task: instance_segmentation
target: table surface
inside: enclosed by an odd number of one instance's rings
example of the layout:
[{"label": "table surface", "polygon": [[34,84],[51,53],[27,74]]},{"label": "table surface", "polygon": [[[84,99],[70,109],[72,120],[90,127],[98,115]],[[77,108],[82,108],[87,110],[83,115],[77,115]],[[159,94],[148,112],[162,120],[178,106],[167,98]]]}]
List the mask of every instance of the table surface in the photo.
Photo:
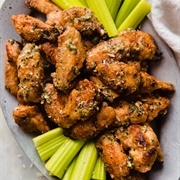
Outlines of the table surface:
[{"label": "table surface", "polygon": [[[10,131],[6,123],[2,112],[1,107],[0,108],[0,180],[6,180],[4,179],[11,180],[46,180],[48,179],[41,174],[41,173],[32,163],[26,156],[17,143]],[[1,0],[0,3],[0,7],[1,7],[5,0]]]}]

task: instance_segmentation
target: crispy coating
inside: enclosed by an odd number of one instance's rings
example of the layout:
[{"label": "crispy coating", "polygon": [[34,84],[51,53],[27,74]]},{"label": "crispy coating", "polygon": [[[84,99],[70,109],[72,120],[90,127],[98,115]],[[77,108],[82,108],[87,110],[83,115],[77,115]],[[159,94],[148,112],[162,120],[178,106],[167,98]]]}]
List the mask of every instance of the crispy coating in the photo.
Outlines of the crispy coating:
[{"label": "crispy coating", "polygon": [[119,126],[133,124],[143,123],[148,122],[153,120],[161,115],[162,116],[166,114],[169,106],[169,99],[165,97],[148,95],[138,100],[133,102],[123,101],[119,101],[114,108],[115,108],[116,116],[116,120],[113,125],[115,126]]},{"label": "crispy coating", "polygon": [[101,156],[103,163],[104,161],[106,171],[110,173],[111,178],[117,180],[125,180],[127,176],[128,176],[130,172],[130,167],[129,169],[128,164],[129,162],[128,157],[125,153],[122,146],[117,140],[114,136],[114,135],[109,132],[107,132],[99,137],[96,142],[96,146],[99,152],[100,158]]},{"label": "crispy coating", "polygon": [[17,95],[18,89],[19,79],[18,81],[17,64],[17,59],[21,51],[21,47],[20,43],[12,39],[10,39],[6,41],[6,54],[5,61],[6,59],[5,66],[5,85],[6,89],[8,89],[10,93],[14,94],[12,95]]},{"label": "crispy coating", "polygon": [[63,122],[62,112],[65,106],[66,101],[67,101],[68,96],[65,94],[61,92],[58,92],[54,85],[50,83],[46,83],[44,90],[43,96],[44,102],[44,108],[48,117],[54,122],[58,125],[59,125],[60,127]]},{"label": "crispy coating", "polygon": [[51,1],[49,0],[26,0],[25,3],[28,8],[34,9],[45,14],[49,14],[51,12],[56,10],[61,11],[61,9]]},{"label": "crispy coating", "polygon": [[102,81],[100,81],[100,79],[94,76],[91,76],[90,79],[94,84],[98,93],[99,97],[99,99],[103,99],[102,98],[111,102],[115,101],[113,100],[115,99],[120,96],[119,95],[119,94],[114,91],[107,86],[102,83]]},{"label": "crispy coating", "polygon": [[140,72],[141,79],[141,83],[140,90],[138,90],[142,93],[150,93],[156,90],[160,90],[164,91],[171,92],[171,93],[175,91],[173,84],[166,82],[159,81],[158,79],[153,76],[148,74],[149,73],[144,72]]},{"label": "crispy coating", "polygon": [[85,54],[86,56],[85,50],[82,44],[81,37],[80,33],[74,28],[73,27],[69,27],[63,34],[59,36],[58,41],[58,50],[57,50],[55,55],[56,65],[56,72],[52,74],[54,86],[63,91],[65,92],[73,87],[73,82],[80,73],[80,71],[83,66],[83,65],[85,58]]},{"label": "crispy coating", "polygon": [[106,129],[108,129],[111,124],[115,121],[115,110],[106,103],[103,103],[102,106],[97,114],[89,119],[83,122],[79,122],[77,123],[72,127],[66,131],[67,136],[68,136],[73,139],[87,139],[96,137],[97,135]]},{"label": "crispy coating", "polygon": [[21,104],[13,110],[13,116],[16,123],[25,131],[29,133],[44,133],[50,130],[50,129],[42,114],[37,106],[34,106],[22,105]]},{"label": "crispy coating", "polygon": [[52,41],[56,41],[60,33],[58,29],[47,24],[36,18],[32,17],[28,15],[22,14],[18,14],[20,15],[13,15],[12,17],[12,21],[14,25],[14,27],[18,34],[27,41],[30,42],[44,41],[45,40]]},{"label": "crispy coating", "polygon": [[18,91],[17,96],[19,102],[25,104],[38,103],[41,101],[42,87],[43,89],[44,73],[43,60],[41,56],[39,48],[35,44],[27,43],[23,48],[17,60],[17,64],[19,83],[18,87],[19,87]]},{"label": "crispy coating", "polygon": [[111,63],[104,63],[98,64],[98,65],[95,70],[97,74],[97,77],[106,85],[112,89],[119,93],[123,93],[126,95],[128,95],[134,93],[138,89],[141,79],[140,80],[140,75],[136,67],[132,65],[129,65],[123,62],[115,62]]},{"label": "crispy coating", "polygon": [[80,121],[84,121],[88,119],[97,112],[98,108],[98,103],[96,100],[96,91],[94,86],[92,82],[86,79],[84,79],[77,84],[77,87],[72,90],[65,105],[65,107],[62,113],[64,118],[67,119],[63,121],[62,127],[67,128],[71,127],[73,125],[77,122]]},{"label": "crispy coating", "polygon": [[143,61],[146,60],[153,60],[157,49],[155,42],[149,34],[139,31],[132,30],[130,31],[127,30],[119,34],[119,36],[100,43],[90,50],[87,55],[86,64],[86,69],[89,71],[93,71],[97,65],[104,62],[123,61],[125,62],[129,60]]},{"label": "crispy coating", "polygon": [[97,18],[91,10],[87,8],[74,7],[63,11],[54,11],[48,14],[46,23],[52,25],[56,27],[62,27],[66,28],[69,26],[76,28],[81,34],[83,36],[89,36],[91,37],[98,34],[100,36],[106,36],[107,34],[106,32],[100,23]]},{"label": "crispy coating", "polygon": [[162,152],[156,135],[153,130],[148,124],[143,124],[145,125],[131,125],[126,129],[119,128],[116,132],[115,135],[117,139],[119,139],[123,146],[124,150],[129,150],[129,155],[131,158],[133,168],[138,171],[142,173],[146,173],[146,172],[150,171],[158,156],[158,154],[162,155]]}]

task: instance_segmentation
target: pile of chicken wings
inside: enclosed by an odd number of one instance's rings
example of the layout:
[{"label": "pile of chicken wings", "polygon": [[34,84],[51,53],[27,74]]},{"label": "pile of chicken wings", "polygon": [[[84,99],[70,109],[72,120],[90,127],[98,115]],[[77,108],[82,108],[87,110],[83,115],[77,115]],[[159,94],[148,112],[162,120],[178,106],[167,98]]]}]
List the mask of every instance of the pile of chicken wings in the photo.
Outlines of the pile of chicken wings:
[{"label": "pile of chicken wings", "polygon": [[44,21],[36,17],[24,14],[12,15],[12,21],[14,28],[20,36],[22,40],[21,42],[11,39],[7,40],[6,45],[6,53],[5,86],[11,93],[17,97],[18,105],[13,111],[13,116],[16,123],[26,132],[33,132],[44,133],[55,127],[59,126],[63,128],[66,135],[73,139],[93,139],[107,171],[110,175],[112,179],[118,180],[133,179],[143,179],[146,172],[150,171],[154,164],[163,162],[163,154],[157,137],[150,125],[152,120],[157,120],[166,114],[170,103],[170,101],[166,95],[174,92],[174,86],[170,83],[160,81],[149,73],[149,64],[153,61],[157,61],[161,59],[161,55],[153,38],[150,34],[137,30],[130,29],[120,32],[117,37],[109,38],[104,28],[90,9],[76,7],[63,11],[49,0],[28,0],[24,3],[34,11],[45,14],[46,18]]}]

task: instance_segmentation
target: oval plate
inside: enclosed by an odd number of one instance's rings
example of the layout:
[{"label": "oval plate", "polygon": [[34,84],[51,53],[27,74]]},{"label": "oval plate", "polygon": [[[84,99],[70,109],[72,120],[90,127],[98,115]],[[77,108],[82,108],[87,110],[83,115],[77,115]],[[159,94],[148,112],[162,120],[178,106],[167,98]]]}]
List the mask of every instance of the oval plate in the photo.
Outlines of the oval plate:
[{"label": "oval plate", "polygon": [[[167,45],[160,38],[155,31],[152,26],[151,22],[147,19],[142,25],[141,30],[148,32],[154,37],[157,44],[161,52],[163,52],[163,59],[160,61],[152,64],[152,74],[160,80],[170,82],[174,84],[176,91],[171,98],[171,103],[168,114],[166,115],[164,119],[157,123],[156,124],[156,131],[158,135],[163,151],[165,160],[162,166],[158,167],[153,167],[153,169],[148,175],[148,180],[167,180],[171,179],[176,180],[180,177],[179,173],[180,165],[179,153],[180,151],[180,139],[179,135],[180,123],[179,107],[180,97],[180,72],[178,68],[177,64],[171,51]],[[12,110],[17,106],[17,102],[16,98],[9,93],[4,87],[5,53],[5,44],[6,40],[12,38],[17,40],[21,40],[19,36],[15,31],[12,24],[11,19],[11,15],[22,14],[29,14],[30,10],[24,5],[24,0],[6,0],[1,9],[0,14],[0,28],[1,26],[0,39],[1,48],[0,57],[1,58],[0,65],[0,75],[1,79],[0,88],[0,99],[2,110],[9,128],[20,146],[27,156],[34,164],[49,180],[53,180],[58,179],[49,176],[44,166],[44,163],[40,159],[35,149],[32,141],[33,135],[28,134],[23,132],[14,122],[12,115]]]}]

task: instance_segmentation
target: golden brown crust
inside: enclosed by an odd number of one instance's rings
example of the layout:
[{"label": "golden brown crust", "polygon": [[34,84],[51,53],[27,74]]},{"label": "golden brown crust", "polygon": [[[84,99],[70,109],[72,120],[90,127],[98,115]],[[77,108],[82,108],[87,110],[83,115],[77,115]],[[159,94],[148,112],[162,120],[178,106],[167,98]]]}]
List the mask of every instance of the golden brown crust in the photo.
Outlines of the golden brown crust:
[{"label": "golden brown crust", "polygon": [[40,111],[37,106],[30,106],[24,105],[20,105],[14,109],[13,112],[13,116],[16,123],[25,131],[29,133],[44,133],[50,130],[49,126],[48,125]]},{"label": "golden brown crust", "polygon": [[19,87],[17,95],[18,99],[18,101],[24,104],[37,103],[39,103],[41,100],[42,89],[43,85],[44,77],[44,73],[43,60],[40,53],[38,46],[34,45],[36,44],[27,43],[22,50],[17,60],[17,64],[19,83]]}]

